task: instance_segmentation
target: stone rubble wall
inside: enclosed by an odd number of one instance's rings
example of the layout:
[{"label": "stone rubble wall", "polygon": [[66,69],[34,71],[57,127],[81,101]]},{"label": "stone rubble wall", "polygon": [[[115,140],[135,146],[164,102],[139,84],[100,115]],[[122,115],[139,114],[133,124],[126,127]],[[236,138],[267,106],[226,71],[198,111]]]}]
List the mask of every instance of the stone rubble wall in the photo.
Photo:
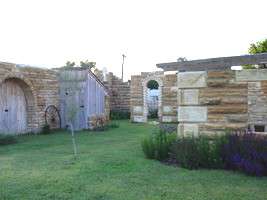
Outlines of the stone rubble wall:
[{"label": "stone rubble wall", "polygon": [[224,132],[228,130],[246,129],[249,125],[267,124],[267,95],[266,91],[267,81],[267,70],[253,70],[231,71],[233,70],[215,71],[183,72],[178,73],[178,134],[182,135],[191,134],[195,135],[202,134],[206,134],[210,135]]},{"label": "stone rubble wall", "polygon": [[0,85],[4,81],[9,78],[13,78],[18,79],[28,85],[33,95],[34,99],[32,105],[28,108],[31,115],[34,116],[32,120],[28,122],[28,132],[38,132],[42,128],[45,123],[45,109],[50,105],[54,105],[59,109],[59,84],[57,78],[56,72],[49,70],[37,68],[29,67],[18,67],[14,64],[8,63],[0,63]]},{"label": "stone rubble wall", "polygon": [[110,104],[110,110],[113,111],[115,110],[118,111],[130,112],[130,86],[129,82],[124,82],[113,74],[114,73],[109,73],[107,76],[107,81],[105,82],[104,83],[107,88],[108,88],[110,97],[109,96]]}]

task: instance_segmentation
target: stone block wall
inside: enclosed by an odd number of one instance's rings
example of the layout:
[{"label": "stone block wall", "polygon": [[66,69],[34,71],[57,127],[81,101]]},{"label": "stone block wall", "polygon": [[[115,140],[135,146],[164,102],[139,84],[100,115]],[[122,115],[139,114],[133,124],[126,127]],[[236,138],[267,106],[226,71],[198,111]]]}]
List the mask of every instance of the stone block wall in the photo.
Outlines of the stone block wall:
[{"label": "stone block wall", "polygon": [[49,105],[53,105],[59,108],[59,86],[56,73],[55,71],[37,68],[29,67],[20,67],[10,63],[0,63],[0,85],[6,80],[11,79],[18,80],[19,83],[23,83],[25,86],[25,92],[31,94],[29,99],[27,99],[27,112],[28,122],[27,124],[28,128],[27,132],[38,132],[42,127],[45,123],[45,110]]},{"label": "stone block wall", "polygon": [[110,97],[110,110],[113,111],[113,110],[130,112],[130,83],[128,82],[124,82],[120,79],[111,73],[110,72],[107,76],[107,81],[104,83],[107,88],[108,88]]},{"label": "stone block wall", "polygon": [[219,71],[185,72],[178,73],[178,119],[179,123],[178,128],[178,133],[182,135],[191,134],[197,135],[200,134],[215,134],[224,132],[228,129],[234,130],[239,129],[245,129],[249,126],[254,127],[254,125],[263,124],[267,125],[267,99],[266,90],[267,70],[249,70],[235,71],[229,70]]},{"label": "stone block wall", "polygon": [[163,76],[163,80],[162,97],[162,122],[176,122],[177,120],[177,75],[175,74],[168,74]]}]

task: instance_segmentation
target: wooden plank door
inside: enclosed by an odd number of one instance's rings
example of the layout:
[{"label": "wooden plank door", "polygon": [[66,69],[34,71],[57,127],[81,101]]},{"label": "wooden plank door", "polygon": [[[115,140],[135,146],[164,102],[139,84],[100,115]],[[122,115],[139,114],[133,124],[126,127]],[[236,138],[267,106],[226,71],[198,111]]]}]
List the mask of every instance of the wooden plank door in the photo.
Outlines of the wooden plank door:
[{"label": "wooden plank door", "polygon": [[15,80],[9,80],[0,85],[0,133],[11,134],[16,134],[25,133],[27,130],[27,117],[26,102],[25,95],[22,89],[19,85]]}]

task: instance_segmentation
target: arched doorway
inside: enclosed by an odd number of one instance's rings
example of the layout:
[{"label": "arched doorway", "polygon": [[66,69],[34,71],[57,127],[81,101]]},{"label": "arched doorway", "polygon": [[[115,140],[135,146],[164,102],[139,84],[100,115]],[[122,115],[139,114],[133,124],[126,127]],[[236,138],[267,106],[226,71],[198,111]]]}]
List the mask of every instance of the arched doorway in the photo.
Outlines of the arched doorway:
[{"label": "arched doorway", "polygon": [[34,106],[33,95],[29,86],[22,80],[18,78],[8,78],[0,84],[0,133],[9,134],[20,134],[25,133],[30,131],[30,125],[33,121],[34,115],[33,117]]},{"label": "arched doorway", "polygon": [[149,80],[147,84],[147,107],[148,111],[147,116],[148,119],[156,120],[158,119],[158,115],[159,105],[158,106],[159,100],[159,86],[158,82],[154,80]]},{"label": "arched doorway", "polygon": [[157,77],[151,76],[153,77],[148,77],[144,80],[143,85],[144,108],[143,113],[144,120],[146,123],[148,119],[157,120],[161,121],[162,113],[162,93],[162,84],[163,86],[162,80],[158,77]]}]

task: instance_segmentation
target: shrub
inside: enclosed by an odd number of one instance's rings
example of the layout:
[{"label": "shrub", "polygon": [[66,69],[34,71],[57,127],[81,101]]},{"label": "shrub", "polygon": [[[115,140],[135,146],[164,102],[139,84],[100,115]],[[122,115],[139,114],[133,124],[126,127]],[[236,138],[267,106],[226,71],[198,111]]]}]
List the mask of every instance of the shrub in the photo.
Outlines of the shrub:
[{"label": "shrub", "polygon": [[143,140],[141,144],[142,148],[143,151],[146,157],[147,158],[151,159],[164,160],[168,158],[169,156],[170,148],[172,144],[175,140],[176,139],[176,135],[172,133],[172,134],[161,131],[157,131],[155,132],[144,139]]},{"label": "shrub", "polygon": [[222,163],[222,159],[220,154],[221,152],[220,150],[225,141],[225,137],[223,136],[218,136],[212,139],[210,137],[204,136],[201,136],[197,137],[186,137],[178,138],[176,142],[173,144],[171,150],[177,161],[182,167],[190,169],[207,168],[222,168],[223,164]]},{"label": "shrub", "polygon": [[221,150],[221,153],[224,164],[225,169],[237,170],[241,171],[249,175],[260,176],[267,176],[267,136],[250,133],[246,132],[244,133],[236,133],[228,136],[228,143],[225,144]]},{"label": "shrub", "polygon": [[177,132],[177,123],[160,123],[159,126],[160,130],[161,130],[168,133],[172,133]]},{"label": "shrub", "polygon": [[17,143],[17,140],[15,136],[11,135],[0,134],[0,145],[5,145]]},{"label": "shrub", "polygon": [[176,159],[177,163],[182,167],[190,169],[197,169],[199,166],[199,158],[197,154],[198,152],[197,150],[196,139],[192,137],[193,138],[180,138],[172,145],[171,150],[172,153]]},{"label": "shrub", "polygon": [[113,120],[129,119],[130,119],[130,113],[129,111],[115,110],[111,110],[110,113],[110,119]]},{"label": "shrub", "polygon": [[42,127],[41,134],[50,134],[51,132],[50,126],[47,124],[46,124]]},{"label": "shrub", "polygon": [[157,119],[158,117],[158,109],[152,109],[154,110],[149,110],[148,117],[150,119]]},{"label": "shrub", "polygon": [[245,132],[242,132],[211,137],[206,136],[192,137],[182,137],[175,139],[175,135],[160,131],[146,138],[142,142],[142,148],[147,158],[161,160],[170,159],[173,164],[177,164],[184,168],[191,169],[207,168],[214,169],[222,168],[230,170],[237,170],[253,176],[267,176],[267,135],[262,135]]},{"label": "shrub", "polygon": [[111,122],[108,124],[109,129],[110,128],[119,128],[120,126],[121,125],[117,122],[113,122],[115,121]]}]

